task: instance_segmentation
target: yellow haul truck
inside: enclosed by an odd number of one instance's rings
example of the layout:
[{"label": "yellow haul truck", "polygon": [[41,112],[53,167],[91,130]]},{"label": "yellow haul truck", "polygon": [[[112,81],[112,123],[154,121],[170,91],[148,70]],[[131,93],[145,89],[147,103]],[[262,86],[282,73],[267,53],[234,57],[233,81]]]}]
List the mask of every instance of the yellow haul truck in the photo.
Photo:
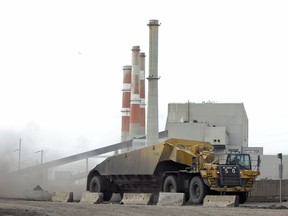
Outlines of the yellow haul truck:
[{"label": "yellow haul truck", "polygon": [[251,162],[249,154],[228,154],[226,164],[219,164],[214,157],[213,146],[207,142],[203,142],[171,138],[162,143],[120,154],[109,157],[89,172],[87,179],[87,190],[91,192],[102,192],[104,196],[104,200],[109,200],[113,193],[136,193],[140,192],[145,193],[174,192],[180,192],[185,193],[186,201],[195,204],[202,203],[204,198],[207,194],[224,194],[239,195],[239,203],[244,203],[247,199],[249,191],[253,190],[253,184],[256,178],[259,174],[259,168],[256,172],[251,170]]}]

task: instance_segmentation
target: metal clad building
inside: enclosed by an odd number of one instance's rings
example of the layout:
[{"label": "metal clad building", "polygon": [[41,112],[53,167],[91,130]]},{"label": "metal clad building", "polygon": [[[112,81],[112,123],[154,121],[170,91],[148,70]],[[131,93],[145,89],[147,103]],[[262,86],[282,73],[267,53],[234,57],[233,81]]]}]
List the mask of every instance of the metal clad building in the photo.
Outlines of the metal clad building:
[{"label": "metal clad building", "polygon": [[172,103],[168,105],[168,114],[166,126],[166,130],[168,130],[168,136],[177,138],[192,139],[202,141],[207,141],[214,145],[216,150],[221,151],[221,150],[242,151],[242,147],[248,147],[248,118],[243,103],[191,103]]}]

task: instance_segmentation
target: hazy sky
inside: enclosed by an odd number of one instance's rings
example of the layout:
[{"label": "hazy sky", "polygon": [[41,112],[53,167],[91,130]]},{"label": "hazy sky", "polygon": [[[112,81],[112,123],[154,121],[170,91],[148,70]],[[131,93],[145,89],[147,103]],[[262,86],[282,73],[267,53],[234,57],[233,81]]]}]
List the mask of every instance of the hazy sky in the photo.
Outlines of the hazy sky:
[{"label": "hazy sky", "polygon": [[[288,58],[288,0],[255,1],[215,1],[167,0],[163,1],[111,0],[102,1],[68,0],[33,0],[0,0],[0,132],[3,141],[0,145],[6,147],[0,151],[10,151],[16,148],[19,138],[23,139],[23,152],[26,148],[26,157],[43,148],[47,154],[64,156],[119,142],[121,126],[122,66],[131,64],[131,46],[139,45],[142,51],[148,53],[148,23],[150,19],[158,19],[161,23],[159,31],[159,100],[160,130],[164,130],[167,112],[167,104],[171,102],[196,102],[209,101],[239,103],[243,102],[249,119],[249,146],[263,146],[265,153],[275,154],[279,152],[288,153],[288,136],[287,127],[288,119],[287,84]],[[148,55],[145,61],[148,70]]]}]

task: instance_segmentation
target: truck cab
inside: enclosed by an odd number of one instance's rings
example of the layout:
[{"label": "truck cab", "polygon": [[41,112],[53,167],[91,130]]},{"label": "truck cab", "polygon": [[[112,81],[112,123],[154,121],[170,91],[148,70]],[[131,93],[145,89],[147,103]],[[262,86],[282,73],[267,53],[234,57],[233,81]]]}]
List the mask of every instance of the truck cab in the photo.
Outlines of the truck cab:
[{"label": "truck cab", "polygon": [[237,165],[239,165],[241,171],[242,170],[251,170],[252,168],[251,163],[251,159],[249,154],[237,153],[231,153],[227,155],[226,164]]}]

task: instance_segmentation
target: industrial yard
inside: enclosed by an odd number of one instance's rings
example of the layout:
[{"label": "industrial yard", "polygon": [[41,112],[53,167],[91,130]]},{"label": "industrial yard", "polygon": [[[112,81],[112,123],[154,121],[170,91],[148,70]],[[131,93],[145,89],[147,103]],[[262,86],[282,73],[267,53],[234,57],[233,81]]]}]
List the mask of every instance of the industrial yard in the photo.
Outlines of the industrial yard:
[{"label": "industrial yard", "polygon": [[[161,24],[156,20],[150,20],[148,25],[150,34],[148,89],[147,132],[145,130],[145,87],[144,76],[145,54],[140,52],[140,46],[132,46],[132,66],[123,66],[123,92],[121,142],[56,160],[21,169],[19,163],[18,170],[12,173],[4,182],[12,184],[10,179],[16,180],[15,185],[22,185],[22,189],[16,192],[22,196],[11,194],[12,188],[8,189],[8,197],[21,199],[0,199],[0,215],[96,215],[161,215],[255,215],[287,215],[287,181],[283,182],[283,194],[279,194],[278,181],[273,180],[277,174],[262,175],[263,181],[254,181],[261,174],[260,157],[264,163],[268,160],[263,157],[263,147],[248,147],[248,117],[243,103],[214,103],[210,102],[194,103],[168,103],[168,113],[165,131],[159,133],[158,122],[158,41],[158,28]],[[82,160],[86,161],[86,169],[75,175],[68,171],[55,173],[54,182],[49,179],[48,169]],[[123,194],[141,194],[146,197],[150,193],[160,194],[157,205],[151,205],[152,196],[146,202],[137,203],[132,195],[128,204],[124,201]],[[116,153],[99,164],[93,164],[93,169],[89,171],[89,158],[112,152]],[[171,205],[158,206],[161,192],[165,192],[173,196]],[[121,194],[121,201],[111,203],[110,199],[113,194]],[[207,205],[210,194],[222,195],[211,199],[215,205]],[[278,160],[269,160],[271,168],[276,167]],[[272,178],[273,183],[267,181],[266,177]],[[179,205],[177,198],[183,194]],[[284,204],[279,204],[279,195]],[[267,203],[257,204],[260,200]],[[21,142],[20,138],[19,151],[20,156]],[[64,199],[61,193],[67,193]],[[227,191],[228,195],[228,202],[225,197]],[[74,190],[82,188],[81,192]]]},{"label": "industrial yard", "polygon": [[[119,127],[117,133],[99,118],[103,113],[93,112],[92,116],[98,119],[90,125],[82,124],[84,128],[102,132],[109,131],[108,135],[103,135],[105,142],[95,141],[91,146],[84,132],[77,145],[78,149],[72,152],[72,144],[64,140],[58,145],[56,140],[50,143],[44,136],[35,141],[36,132],[32,140],[27,139],[24,131],[12,141],[12,136],[4,136],[3,142],[0,135],[0,145],[3,150],[0,155],[0,216],[64,216],[79,215],[83,216],[102,215],[130,216],[211,215],[215,216],[248,215],[288,215],[288,156],[284,149],[272,143],[279,153],[265,154],[263,143],[251,143],[250,134],[251,130],[248,115],[252,116],[252,124],[256,121],[249,105],[255,101],[244,100],[241,93],[238,98],[234,95],[225,102],[211,101],[199,94],[202,102],[183,101],[182,97],[176,97],[167,103],[167,116],[161,111],[159,101],[172,93],[166,92],[158,95],[158,82],[167,84],[178,95],[188,92],[193,101],[197,101],[197,94],[204,89],[209,90],[209,96],[221,86],[225,86],[225,92],[218,92],[216,96],[235,91],[236,85],[229,87],[231,80],[216,71],[223,68],[214,64],[216,77],[208,76],[203,79],[192,79],[187,74],[203,74],[207,72],[187,67],[185,75],[181,80],[191,79],[184,92],[177,88],[176,79],[172,82],[165,78],[166,71],[158,70],[158,56],[159,30],[162,23],[157,19],[150,19],[147,25],[149,29],[149,50],[142,43],[132,46],[130,63],[125,60],[122,65],[123,82],[121,90],[119,76],[121,69],[117,61],[117,76],[111,74],[111,86],[118,84],[119,95],[111,100],[119,99],[117,110],[121,110],[110,124],[121,124],[121,137]],[[175,42],[170,40],[172,56],[182,56],[180,60],[174,59],[180,66],[168,68],[178,76],[178,71],[185,62],[181,52],[172,46]],[[105,99],[98,97],[100,94],[95,93],[96,105],[106,107],[104,114],[109,116],[108,107],[113,105],[104,104]],[[39,157],[35,163],[31,163],[31,157],[24,152],[34,144],[40,149],[30,150]],[[83,73],[86,61],[79,60],[79,77],[86,77]],[[42,142],[57,147],[51,152],[37,145]],[[88,54],[77,48],[77,58],[86,58]],[[213,64],[209,58],[210,48],[205,51],[205,56],[198,56]],[[112,144],[105,139],[109,136],[118,136],[117,141]],[[159,127],[159,118],[166,119],[166,127]],[[102,53],[96,65],[108,57]],[[62,94],[61,102],[69,97],[71,93]],[[66,121],[71,121],[71,125],[79,124],[69,116]],[[197,63],[198,59],[190,55],[192,65]],[[85,117],[81,114],[70,112],[81,120]],[[99,82],[99,69],[90,73],[98,76],[96,80]],[[88,105],[84,103],[81,109],[83,113]],[[228,68],[236,73],[238,77],[239,72],[234,68]],[[15,140],[19,140],[18,149],[15,148]],[[201,87],[191,88],[198,83],[202,83]],[[214,80],[214,85],[208,85],[210,79]],[[82,103],[78,98],[72,98],[77,103]],[[120,89],[122,96],[122,105],[120,106]],[[77,85],[72,84],[72,90],[77,89]],[[245,87],[241,85],[241,92],[245,92]],[[100,136],[93,132],[90,137]],[[50,103],[62,107],[61,103]],[[167,46],[161,49],[167,53]],[[48,115],[43,111],[39,116]],[[164,24],[163,33],[168,28]],[[229,77],[234,77],[234,73],[229,73]],[[56,117],[52,122],[58,124]],[[179,35],[186,35],[179,30]],[[195,31],[196,36],[202,31]],[[260,132],[267,136],[267,131]],[[42,98],[52,97],[48,94]],[[48,153],[53,156],[45,158]],[[87,79],[82,81],[87,85]],[[163,74],[165,79],[160,79]],[[38,127],[32,128],[39,131]]]},{"label": "industrial yard", "polygon": [[158,215],[158,216],[175,215],[191,216],[196,215],[211,215],[215,216],[246,215],[260,216],[271,215],[288,215],[288,210],[283,206],[281,210],[276,208],[271,204],[252,204],[254,205],[246,204],[245,206],[234,208],[216,208],[197,206],[160,206],[150,205],[146,206],[134,205],[107,204],[85,205],[74,202],[75,203],[64,203],[44,202],[28,201],[22,200],[0,199],[0,215],[26,216],[30,215],[37,216],[62,216],[79,215],[83,216],[102,215],[112,216],[116,215],[123,216],[131,216],[135,215],[139,216]]}]

